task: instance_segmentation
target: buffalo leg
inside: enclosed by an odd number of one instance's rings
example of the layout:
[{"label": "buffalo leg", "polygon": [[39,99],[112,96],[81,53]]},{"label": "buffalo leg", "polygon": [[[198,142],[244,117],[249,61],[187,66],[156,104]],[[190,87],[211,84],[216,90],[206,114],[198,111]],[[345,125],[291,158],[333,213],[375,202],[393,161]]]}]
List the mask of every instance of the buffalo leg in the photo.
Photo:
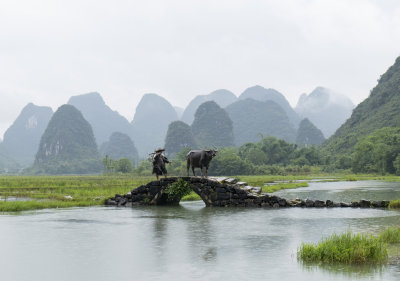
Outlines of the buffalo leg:
[{"label": "buffalo leg", "polygon": [[192,168],[193,175],[195,178],[195,171],[193,165]]}]

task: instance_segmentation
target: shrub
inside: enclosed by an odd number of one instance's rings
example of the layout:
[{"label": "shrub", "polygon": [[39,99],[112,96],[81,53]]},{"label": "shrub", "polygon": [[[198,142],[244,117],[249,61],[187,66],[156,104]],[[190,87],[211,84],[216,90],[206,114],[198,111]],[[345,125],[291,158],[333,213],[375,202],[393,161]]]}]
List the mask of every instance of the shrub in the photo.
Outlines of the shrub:
[{"label": "shrub", "polygon": [[190,184],[182,179],[178,179],[177,181],[167,186],[165,190],[165,192],[168,196],[168,201],[171,202],[179,202],[182,197],[190,194],[192,191]]}]

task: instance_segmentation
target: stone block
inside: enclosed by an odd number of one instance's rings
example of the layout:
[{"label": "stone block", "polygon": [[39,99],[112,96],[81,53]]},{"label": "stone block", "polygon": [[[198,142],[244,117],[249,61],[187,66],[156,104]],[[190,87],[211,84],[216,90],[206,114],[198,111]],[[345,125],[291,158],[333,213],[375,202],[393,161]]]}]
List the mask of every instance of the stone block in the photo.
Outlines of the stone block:
[{"label": "stone block", "polygon": [[217,200],[229,200],[230,198],[230,194],[228,193],[217,193]]},{"label": "stone block", "polygon": [[365,200],[363,199],[361,200],[360,200],[359,204],[361,208],[370,208],[371,206],[371,202],[369,200]]},{"label": "stone block", "polygon": [[334,203],[334,202],[330,200],[326,200],[326,204],[325,202],[326,206],[327,207],[333,207]]},{"label": "stone block", "polygon": [[351,204],[350,204],[343,202],[338,203],[340,204],[340,207],[351,207]]},{"label": "stone block", "polygon": [[226,179],[222,182],[230,184],[234,184],[238,182],[238,180],[234,178],[230,178]]},{"label": "stone block", "polygon": [[358,202],[351,202],[351,207],[356,208],[360,207],[360,203]]},{"label": "stone block", "polygon": [[305,201],[306,207],[314,207],[314,201],[309,199],[308,199]]},{"label": "stone block", "polygon": [[324,207],[326,206],[324,201],[320,200],[315,200],[314,203],[314,207],[315,207],[319,208]]},{"label": "stone block", "polygon": [[278,202],[279,206],[284,207],[288,204],[287,203],[286,199],[282,198],[281,198],[277,200],[279,201]]}]

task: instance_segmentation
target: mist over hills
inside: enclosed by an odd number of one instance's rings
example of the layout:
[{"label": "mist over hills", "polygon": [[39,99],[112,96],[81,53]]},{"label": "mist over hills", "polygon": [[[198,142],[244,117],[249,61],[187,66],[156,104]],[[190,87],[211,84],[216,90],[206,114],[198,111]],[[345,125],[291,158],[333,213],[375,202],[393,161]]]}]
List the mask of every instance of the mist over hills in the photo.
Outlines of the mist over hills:
[{"label": "mist over hills", "polygon": [[2,142],[0,142],[0,173],[7,173],[11,172],[12,173],[17,172],[19,168],[19,166],[14,159],[12,159],[7,151],[4,146]]},{"label": "mist over hills", "polygon": [[90,124],[84,118],[81,112],[72,105],[62,105],[53,115],[40,141],[39,148],[37,152],[34,164],[32,168],[28,169],[31,173],[40,174],[78,174],[99,173],[102,169],[101,160]]},{"label": "mist over hills", "polygon": [[385,127],[400,127],[400,57],[398,57],[395,62],[380,78],[377,85],[373,88],[368,98],[363,101],[354,109],[350,118],[337,130],[333,136],[325,142],[326,149],[334,153],[348,153],[353,152],[355,146],[361,139],[379,129]]},{"label": "mist over hills", "polygon": [[[190,120],[185,124],[175,124],[172,129],[188,133],[188,129],[193,130],[193,139],[189,136],[181,145],[178,139],[172,141],[175,150],[180,146],[188,144],[194,147],[215,145],[220,146],[241,145],[245,143],[258,141],[261,136],[273,136],[291,142],[295,142],[301,130],[308,128],[305,133],[308,139],[310,134],[318,134],[317,130],[335,130],[339,125],[337,120],[345,115],[341,109],[348,109],[353,105],[348,99],[335,96],[331,91],[321,87],[316,88],[310,95],[302,95],[296,107],[301,117],[310,116],[308,126],[303,126],[296,130],[300,122],[300,116],[292,109],[284,96],[274,89],[267,89],[260,86],[254,86],[246,89],[238,98],[230,91],[223,89],[217,90],[207,95],[196,96],[185,109],[174,106],[164,98],[156,94],[145,94],[137,106],[134,118],[131,122],[109,107],[104,101],[100,94],[96,92],[73,96],[69,99],[68,104],[80,111],[84,118],[90,125],[98,147],[105,143],[109,144],[112,133],[121,133],[129,137],[134,144],[125,155],[129,158],[136,159],[136,150],[141,159],[156,148],[165,145],[168,127],[172,122],[180,120]],[[50,107],[39,107],[29,103],[4,135],[3,152],[3,163],[8,162],[10,167],[14,167],[13,161],[18,163],[25,167],[33,163],[35,154],[38,150],[40,140],[53,113]],[[205,138],[218,138],[218,126],[214,128],[215,132],[207,136],[207,130],[214,126],[214,123],[228,124],[230,119],[234,133],[226,132],[229,141],[219,141],[212,139],[207,142]],[[212,101],[219,109],[215,110],[214,106],[209,108],[210,112],[203,111],[201,126],[196,125],[190,126],[194,119],[195,112],[205,103]],[[317,123],[326,119],[335,125],[329,126],[324,123]],[[225,112],[227,117],[222,114],[216,114],[217,111]]]},{"label": "mist over hills", "polygon": [[100,148],[100,152],[103,157],[107,155],[113,159],[117,160],[121,158],[126,158],[130,159],[133,166],[137,165],[139,161],[139,157],[138,152],[133,142],[129,136],[125,134],[119,132],[115,132],[110,136],[109,141],[102,144]]},{"label": "mist over hills", "polygon": [[250,98],[254,100],[263,101],[271,100],[278,104],[286,113],[290,121],[296,128],[300,122],[300,118],[290,105],[284,95],[277,91],[273,89],[267,89],[261,86],[257,85],[246,89],[238,98],[242,100]]},{"label": "mist over hills", "polygon": [[225,108],[233,122],[233,126],[235,145],[239,146],[247,142],[254,142],[259,141],[262,136],[274,136],[278,138],[283,139],[289,142],[294,142],[296,135],[296,131],[294,127],[290,122],[284,110],[276,102],[269,100],[263,101],[255,100],[251,98],[239,100]]},{"label": "mist over hills", "polygon": [[200,105],[195,114],[195,118],[191,127],[193,134],[199,148],[224,147],[234,146],[233,126],[232,121],[229,116],[228,113],[215,102],[213,101],[207,101]]},{"label": "mist over hills", "polygon": [[171,122],[178,120],[178,116],[172,105],[164,98],[156,94],[145,94],[142,98],[138,105],[132,122],[133,130],[132,138],[136,146],[141,157],[145,157],[149,153],[153,152],[158,147],[163,146],[168,127]]},{"label": "mist over hills", "polygon": [[100,94],[96,92],[89,93],[75,96],[72,96],[67,103],[74,106],[79,110],[80,110],[86,120],[91,124],[96,141],[99,147],[103,143],[108,141],[113,132],[119,132],[131,135],[132,133],[132,128],[128,120],[124,117],[120,115],[117,111],[113,111],[110,107],[106,105]]},{"label": "mist over hills", "polygon": [[46,128],[49,121],[53,113],[52,108],[45,106],[37,106],[32,103],[28,103],[22,110],[17,118],[4,135],[3,146],[7,151],[9,156],[23,166],[28,166],[32,164],[34,160],[35,154],[38,148],[41,137]]},{"label": "mist over hills", "polygon": [[351,100],[344,96],[336,93],[326,88],[318,87],[308,95],[304,94],[301,95],[295,108],[295,111],[303,118],[307,118],[322,131],[325,137],[330,137],[351,115],[354,105]]},{"label": "mist over hills", "polygon": [[296,142],[299,146],[321,145],[325,140],[324,136],[321,130],[319,129],[311,122],[306,118],[300,122],[299,127],[297,131]]},{"label": "mist over hills", "polygon": [[212,92],[207,95],[199,95],[194,98],[188,105],[184,111],[181,120],[187,124],[192,124],[194,117],[196,111],[201,104],[207,101],[213,101],[217,103],[221,108],[224,108],[237,100],[237,97],[231,92],[225,89],[221,89]]}]

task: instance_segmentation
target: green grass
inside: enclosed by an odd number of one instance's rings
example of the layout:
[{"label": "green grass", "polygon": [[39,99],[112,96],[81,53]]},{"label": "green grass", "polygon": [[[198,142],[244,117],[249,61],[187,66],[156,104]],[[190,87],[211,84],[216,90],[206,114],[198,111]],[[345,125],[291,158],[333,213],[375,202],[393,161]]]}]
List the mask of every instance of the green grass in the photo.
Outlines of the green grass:
[{"label": "green grass", "polygon": [[389,207],[390,208],[394,208],[392,209],[400,208],[400,199],[395,200],[391,201],[390,200]]},{"label": "green grass", "polygon": [[[8,212],[39,209],[46,208],[64,208],[78,206],[83,206],[102,205],[105,199],[115,196],[115,194],[124,194],[139,186],[155,180],[155,177],[149,176],[136,177],[131,175],[96,175],[94,176],[0,176],[0,197],[26,197],[32,199],[28,201],[21,201],[13,202],[0,200],[0,212]],[[400,181],[400,177],[391,176],[355,175],[325,174],[321,174],[278,176],[265,175],[263,176],[238,176],[239,180],[247,182],[249,185],[263,187],[263,192],[271,193],[281,189],[304,187],[308,186],[307,182],[295,182],[299,180],[324,179],[328,181],[377,179],[387,181]],[[193,192],[188,195],[183,197],[182,201],[202,200],[198,195]],[[390,207],[400,207],[400,200],[396,201],[392,201]],[[286,181],[274,185],[264,186],[265,183],[271,183],[276,181]],[[64,198],[66,196],[72,196],[72,200]]]},{"label": "green grass", "polygon": [[181,201],[193,201],[202,200],[200,196],[196,193],[193,190],[190,194],[183,197],[182,197]]},{"label": "green grass", "polygon": [[382,263],[386,262],[388,257],[387,244],[378,237],[368,234],[353,234],[349,231],[340,235],[335,234],[323,240],[316,244],[308,243],[303,243],[298,250],[297,256],[301,261],[309,263],[319,263],[332,264],[336,263],[351,264]]},{"label": "green grass", "polygon": [[391,227],[389,228],[388,228],[379,234],[378,238],[383,242],[392,244],[395,243],[400,243],[400,227]]},{"label": "green grass", "polygon": [[[139,186],[154,180],[154,177],[135,177],[122,175],[116,176],[32,176],[28,177],[22,176],[12,176],[0,177],[0,197],[27,197],[32,199],[27,201],[0,201],[0,212],[11,212],[49,208],[62,208],[88,206],[99,205],[103,205],[105,199],[119,194],[124,194]],[[64,196],[70,196],[74,199],[68,199]]]},{"label": "green grass", "polygon": [[307,187],[309,186],[307,182],[300,182],[296,183],[281,183],[273,185],[263,186],[262,188],[262,192],[267,193],[272,193],[282,189],[293,189],[303,187]]}]

